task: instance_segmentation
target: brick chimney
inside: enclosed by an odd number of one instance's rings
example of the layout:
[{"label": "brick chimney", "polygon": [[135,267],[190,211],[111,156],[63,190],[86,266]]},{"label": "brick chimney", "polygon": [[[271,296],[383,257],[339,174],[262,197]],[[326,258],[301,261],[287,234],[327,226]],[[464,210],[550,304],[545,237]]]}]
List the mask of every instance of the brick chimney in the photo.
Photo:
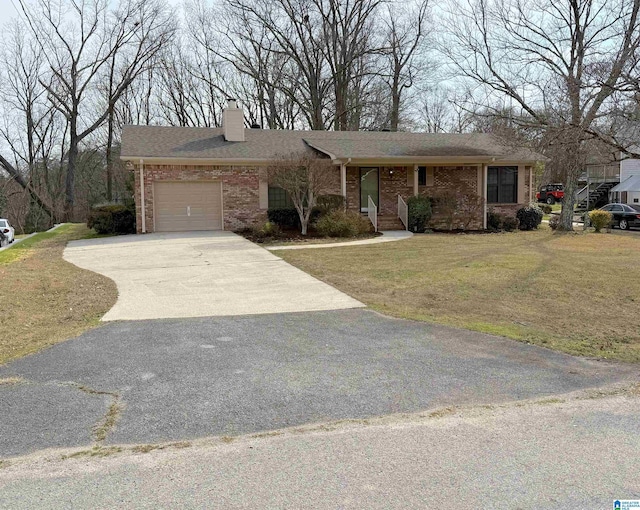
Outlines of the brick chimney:
[{"label": "brick chimney", "polygon": [[235,142],[245,142],[245,137],[244,118],[242,109],[238,108],[235,98],[228,98],[228,107],[223,110],[223,122],[224,136],[226,141]]}]

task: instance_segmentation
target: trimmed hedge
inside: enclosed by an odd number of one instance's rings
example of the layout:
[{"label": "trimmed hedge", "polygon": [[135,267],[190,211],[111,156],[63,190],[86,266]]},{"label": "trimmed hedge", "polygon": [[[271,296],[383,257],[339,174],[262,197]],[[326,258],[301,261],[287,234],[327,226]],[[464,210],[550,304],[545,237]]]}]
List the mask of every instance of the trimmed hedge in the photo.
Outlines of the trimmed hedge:
[{"label": "trimmed hedge", "polygon": [[354,212],[348,211],[336,210],[323,216],[317,221],[316,226],[317,231],[322,235],[328,237],[353,237],[370,232],[371,228],[371,223],[359,214]]},{"label": "trimmed hedge", "polygon": [[413,232],[417,232],[421,233],[425,231],[428,224],[431,219],[432,215],[431,199],[425,196],[418,195],[409,197],[407,201],[408,211],[408,229]]},{"label": "trimmed hedge", "polygon": [[509,232],[516,230],[519,226],[519,222],[517,218],[510,216],[505,216],[502,221],[502,228],[504,231]]},{"label": "trimmed hedge", "polygon": [[118,204],[94,207],[89,214],[87,224],[88,228],[92,228],[99,234],[131,234],[136,232],[136,222],[135,211],[133,208]]},{"label": "trimmed hedge", "polygon": [[519,225],[519,220],[515,217],[506,215],[498,213],[494,211],[489,211],[487,214],[487,230],[494,232],[498,232],[503,231],[510,232],[517,229]]},{"label": "trimmed hedge", "polygon": [[529,205],[531,206],[524,207],[518,210],[516,214],[516,217],[519,223],[520,230],[528,231],[537,229],[541,223],[543,218],[543,214],[542,210],[538,207],[534,205]]}]

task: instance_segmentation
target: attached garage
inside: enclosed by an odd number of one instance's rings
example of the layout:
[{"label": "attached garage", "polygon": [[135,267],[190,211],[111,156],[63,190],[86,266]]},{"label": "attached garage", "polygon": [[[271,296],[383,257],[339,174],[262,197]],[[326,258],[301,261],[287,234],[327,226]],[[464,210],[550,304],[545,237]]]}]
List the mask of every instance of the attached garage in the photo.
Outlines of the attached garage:
[{"label": "attached garage", "polygon": [[194,181],[188,182],[182,181],[178,182],[174,181],[169,182],[158,181],[154,182],[154,210],[155,232],[197,231],[218,230],[223,230],[222,193],[221,182],[212,181]]}]

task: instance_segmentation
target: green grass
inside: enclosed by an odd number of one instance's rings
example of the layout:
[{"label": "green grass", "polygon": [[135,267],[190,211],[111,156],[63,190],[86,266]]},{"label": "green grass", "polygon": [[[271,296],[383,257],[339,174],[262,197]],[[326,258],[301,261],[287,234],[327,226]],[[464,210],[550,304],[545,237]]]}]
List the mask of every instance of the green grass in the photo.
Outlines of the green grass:
[{"label": "green grass", "polygon": [[68,231],[73,226],[70,224],[66,224],[59,227],[55,230],[51,232],[42,232],[35,235],[0,252],[0,264],[8,264],[16,260],[24,258],[30,254],[33,247],[42,241],[56,237],[60,234]]},{"label": "green grass", "polygon": [[117,297],[116,285],[106,277],[79,268],[63,260],[63,251],[68,241],[86,238],[92,232],[83,225],[66,224],[51,232],[40,233],[0,253],[0,306],[3,318],[3,326],[0,330],[0,364],[38,351],[46,347],[73,337],[97,325],[101,316],[113,306]]},{"label": "green grass", "polygon": [[469,235],[429,234],[398,242],[358,247],[348,247],[323,250],[297,250],[274,252],[279,256],[381,312],[394,316],[455,326],[537,344],[573,354],[640,362],[640,236],[616,236],[604,234],[560,234],[543,226],[539,231],[495,234]]}]

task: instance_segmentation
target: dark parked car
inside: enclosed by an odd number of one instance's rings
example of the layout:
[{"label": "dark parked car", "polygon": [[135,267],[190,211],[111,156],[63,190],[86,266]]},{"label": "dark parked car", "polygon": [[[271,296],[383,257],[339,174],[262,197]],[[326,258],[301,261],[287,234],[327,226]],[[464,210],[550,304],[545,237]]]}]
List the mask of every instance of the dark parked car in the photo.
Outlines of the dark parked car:
[{"label": "dark parked car", "polygon": [[601,210],[608,211],[613,215],[613,225],[618,227],[622,230],[626,230],[631,226],[640,227],[640,205],[616,204],[607,204],[601,208]]}]

